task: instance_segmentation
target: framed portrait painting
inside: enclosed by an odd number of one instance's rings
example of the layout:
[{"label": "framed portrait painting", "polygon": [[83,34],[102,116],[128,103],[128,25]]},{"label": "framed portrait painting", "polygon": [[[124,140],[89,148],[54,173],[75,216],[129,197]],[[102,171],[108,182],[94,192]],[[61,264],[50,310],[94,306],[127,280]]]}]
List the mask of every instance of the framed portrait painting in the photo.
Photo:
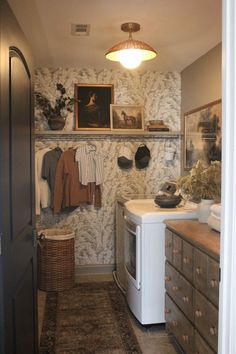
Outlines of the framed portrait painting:
[{"label": "framed portrait painting", "polygon": [[184,169],[188,170],[192,168],[195,163],[199,160],[207,167],[210,165],[211,161],[221,161],[221,133],[222,123],[221,100],[218,100],[188,112],[184,116],[184,124],[185,128],[184,137]]},{"label": "framed portrait painting", "polygon": [[117,131],[140,131],[144,130],[143,115],[143,107],[139,105],[117,105],[111,104],[110,108],[111,122],[111,129]]},{"label": "framed portrait painting", "polygon": [[110,105],[113,101],[114,94],[113,93],[113,85],[85,84],[75,84],[75,130],[87,130],[91,131],[98,130],[111,130],[110,113]]}]

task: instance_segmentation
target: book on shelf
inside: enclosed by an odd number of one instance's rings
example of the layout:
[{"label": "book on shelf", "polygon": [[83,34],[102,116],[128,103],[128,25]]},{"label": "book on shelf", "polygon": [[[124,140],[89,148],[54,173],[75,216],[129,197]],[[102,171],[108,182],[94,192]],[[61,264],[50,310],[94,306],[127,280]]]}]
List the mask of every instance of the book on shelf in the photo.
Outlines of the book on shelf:
[{"label": "book on shelf", "polygon": [[159,127],[161,128],[155,127],[148,127],[148,131],[169,131],[169,128],[167,127],[161,127],[163,128]]}]

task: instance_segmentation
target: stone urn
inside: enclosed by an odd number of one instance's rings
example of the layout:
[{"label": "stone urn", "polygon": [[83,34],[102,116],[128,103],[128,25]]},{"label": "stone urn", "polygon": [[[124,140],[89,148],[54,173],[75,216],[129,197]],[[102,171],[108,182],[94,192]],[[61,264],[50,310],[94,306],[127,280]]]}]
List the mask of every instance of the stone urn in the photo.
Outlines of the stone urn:
[{"label": "stone urn", "polygon": [[64,119],[66,118],[58,117],[51,117],[53,118],[48,118],[48,124],[51,130],[62,130],[64,128],[66,120]]}]

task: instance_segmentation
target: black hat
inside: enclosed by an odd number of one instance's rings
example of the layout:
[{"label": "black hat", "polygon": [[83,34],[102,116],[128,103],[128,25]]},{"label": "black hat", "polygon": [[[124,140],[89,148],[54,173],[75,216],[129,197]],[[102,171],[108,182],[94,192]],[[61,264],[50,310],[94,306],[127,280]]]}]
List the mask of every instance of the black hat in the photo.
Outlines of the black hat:
[{"label": "black hat", "polygon": [[132,157],[132,153],[130,149],[128,147],[124,146],[120,149],[119,154],[117,160],[118,166],[123,169],[129,169],[131,168],[133,164]]},{"label": "black hat", "polygon": [[140,145],[137,150],[135,154],[135,162],[136,168],[141,169],[146,168],[148,166],[150,158],[151,158],[150,153],[150,151],[146,145]]}]

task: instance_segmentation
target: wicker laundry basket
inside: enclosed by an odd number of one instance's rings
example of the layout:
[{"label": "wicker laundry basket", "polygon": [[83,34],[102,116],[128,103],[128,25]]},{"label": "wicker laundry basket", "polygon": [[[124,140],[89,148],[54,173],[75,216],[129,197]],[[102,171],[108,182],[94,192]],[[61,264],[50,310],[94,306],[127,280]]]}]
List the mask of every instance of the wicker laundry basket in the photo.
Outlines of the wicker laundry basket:
[{"label": "wicker laundry basket", "polygon": [[48,291],[62,291],[70,288],[74,286],[75,279],[75,267],[74,244],[74,232],[67,229],[47,229],[39,231],[40,239],[38,246],[38,286],[41,290]]}]

